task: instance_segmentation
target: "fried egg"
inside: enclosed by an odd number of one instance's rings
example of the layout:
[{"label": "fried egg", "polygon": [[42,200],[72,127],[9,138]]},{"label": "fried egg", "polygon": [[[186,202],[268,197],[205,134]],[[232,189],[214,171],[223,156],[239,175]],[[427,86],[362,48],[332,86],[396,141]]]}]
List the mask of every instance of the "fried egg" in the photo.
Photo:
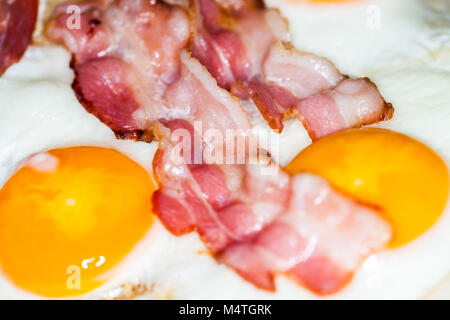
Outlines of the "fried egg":
[{"label": "fried egg", "polygon": [[[151,213],[148,200],[155,186],[151,176],[153,157],[158,144],[117,140],[112,132],[78,103],[71,88],[73,73],[69,66],[70,56],[61,46],[30,46],[21,62],[11,67],[0,80],[0,205],[8,214],[8,223],[1,223],[0,253],[0,298],[38,299],[67,297],[97,299],[136,298],[169,299],[317,299],[316,295],[284,277],[277,277],[277,291],[272,293],[257,289],[230,269],[217,263],[207,252],[197,233],[176,237],[169,233]],[[359,199],[384,208],[387,220],[394,224],[397,236],[389,248],[368,258],[343,290],[326,298],[349,299],[354,298],[394,299],[422,298],[440,284],[450,271],[449,243],[450,211],[448,196],[448,168],[450,164],[450,139],[448,135],[450,71],[450,54],[445,47],[449,29],[431,25],[433,9],[424,9],[422,1],[408,1],[408,12],[404,12],[406,1],[381,1],[291,2],[270,0],[269,4],[280,8],[290,21],[297,48],[332,58],[344,72],[369,76],[378,86],[385,98],[395,106],[395,118],[366,130],[378,132],[373,138],[364,137],[361,130],[353,130],[328,137],[311,146],[309,137],[299,121],[290,120],[279,137],[257,118],[254,130],[260,136],[271,136],[272,148],[278,148],[278,161],[292,170],[313,170],[313,165],[320,164],[317,174],[327,175],[325,168],[335,164],[338,174],[327,176],[331,183]],[[358,28],[364,19],[349,19],[366,10],[368,3],[380,3],[382,29]],[[387,160],[394,171],[406,160],[409,165],[408,180],[391,178],[381,184],[374,184],[383,172]],[[417,170],[430,170],[426,198],[413,197],[414,187],[422,187],[420,178],[424,173]],[[15,218],[14,209],[27,205],[35,205],[40,216],[32,218],[26,211],[23,220]],[[368,176],[356,179],[357,186],[377,187],[385,193],[355,192],[355,175],[365,171]],[[362,147],[336,151],[337,140],[342,135]],[[350,159],[344,172],[334,163],[326,163],[328,154]],[[57,217],[48,216],[48,206],[61,205],[65,214]],[[133,209],[124,217],[117,214],[125,200],[133,204]],[[112,213],[113,218],[106,226],[92,220],[103,220],[104,209]],[[392,204],[391,199],[406,202],[411,215]],[[368,159],[357,159],[350,154],[362,148]],[[80,210],[83,219],[71,220],[70,210]],[[425,218],[419,209],[428,210],[427,203],[435,209]],[[29,195],[34,193],[57,200],[50,202]],[[80,180],[89,182],[87,190],[79,190]],[[31,234],[39,234],[38,242],[30,244]],[[90,196],[97,199],[88,206],[82,206]],[[114,199],[109,207],[100,199]],[[17,259],[33,249],[33,256]],[[400,48],[390,48],[395,38]],[[128,226],[137,232],[127,234]],[[443,16],[440,8],[435,17]],[[98,246],[91,246],[92,241],[98,241]],[[394,197],[386,200],[386,193]]]},{"label": "fried egg", "polygon": [[[70,87],[73,75],[68,66],[70,55],[59,47],[40,48],[31,46],[22,61],[9,70],[0,80],[1,103],[0,179],[3,186],[0,197],[1,223],[0,231],[1,245],[0,263],[5,276],[1,281],[1,288],[6,278],[17,286],[35,294],[50,297],[72,296],[73,292],[66,287],[67,267],[76,266],[84,271],[81,289],[75,290],[77,295],[91,291],[106,281],[99,276],[114,268],[144,236],[152,224],[150,198],[155,185],[151,177],[151,160],[156,149],[156,144],[133,143],[117,140],[110,130],[99,123],[97,119],[82,110]],[[95,257],[95,263],[105,259],[100,268],[83,268],[82,262]],[[0,296],[5,298],[15,296],[0,288]],[[52,216],[51,212],[62,212],[57,216]]]},{"label": "fried egg", "polygon": [[104,274],[118,263],[146,233],[153,221],[150,198],[155,186],[146,170],[120,153],[109,149],[94,147],[73,147],[57,149],[37,154],[28,159],[3,187],[0,196],[0,262],[3,272],[17,285],[32,292],[49,297],[58,297],[69,295],[74,290],[80,294],[91,291],[108,279]]}]

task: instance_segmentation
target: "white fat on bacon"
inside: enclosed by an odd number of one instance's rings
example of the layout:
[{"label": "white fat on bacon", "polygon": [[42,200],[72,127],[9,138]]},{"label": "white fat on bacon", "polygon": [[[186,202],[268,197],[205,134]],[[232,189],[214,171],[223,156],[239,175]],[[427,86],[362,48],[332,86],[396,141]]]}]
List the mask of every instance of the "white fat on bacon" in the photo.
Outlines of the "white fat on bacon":
[{"label": "white fat on bacon", "polygon": [[180,76],[176,82],[169,86],[164,95],[164,99],[171,110],[183,110],[182,117],[177,117],[177,113],[169,115],[171,119],[181,118],[188,120],[193,124],[196,120],[201,122],[203,129],[215,129],[220,130],[225,136],[226,130],[250,130],[250,124],[246,113],[241,106],[238,99],[232,96],[225,90],[218,87],[216,81],[196,59],[193,59],[187,51],[182,50],[180,54],[181,66]]},{"label": "white fat on bacon", "polygon": [[292,48],[286,48],[283,44],[278,42],[272,46],[263,66],[264,77],[268,82],[279,86],[286,89],[297,98],[304,98],[318,92],[336,87],[344,78],[336,68],[332,62],[325,58],[319,57],[310,53],[301,52]]},{"label": "white fat on bacon", "polygon": [[259,75],[263,72],[262,68],[273,44],[277,41],[290,42],[291,38],[288,29],[287,21],[282,17],[276,9],[266,9],[263,11],[249,10],[248,12],[244,11],[239,15],[238,20],[240,22],[235,24],[235,31],[238,32],[246,49],[248,59],[251,67],[248,79],[252,79],[254,77]]},{"label": "white fat on bacon", "polygon": [[367,78],[360,79],[347,79],[343,81],[335,88],[331,90],[326,90],[318,94],[312,95],[295,102],[295,107],[303,121],[304,124],[312,138],[319,138],[329,134],[335,132],[345,129],[373,123],[389,119],[392,117],[393,109],[391,105],[386,103],[379,94],[376,86]]}]

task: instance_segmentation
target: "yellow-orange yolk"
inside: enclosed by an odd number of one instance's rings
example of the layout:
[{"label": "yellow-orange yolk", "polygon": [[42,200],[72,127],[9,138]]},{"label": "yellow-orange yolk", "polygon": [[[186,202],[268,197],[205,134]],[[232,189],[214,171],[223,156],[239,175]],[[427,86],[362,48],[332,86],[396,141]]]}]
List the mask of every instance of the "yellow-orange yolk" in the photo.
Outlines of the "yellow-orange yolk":
[{"label": "yellow-orange yolk", "polygon": [[436,153],[423,144],[407,136],[387,130],[369,128],[365,129],[353,129],[334,134],[319,140],[301,152],[286,168],[289,173],[310,172],[321,176],[329,180],[337,189],[363,203],[376,207],[392,225],[394,234],[390,246],[397,247],[405,244],[419,236],[431,227],[444,211],[449,193],[449,174],[445,163]]},{"label": "yellow-orange yolk", "polygon": [[151,199],[155,186],[147,171],[125,156],[114,150],[90,147],[75,147],[54,150],[36,155],[28,160],[9,180],[0,191],[0,268],[6,276],[19,287],[47,297],[63,297],[83,294],[96,288],[109,279],[105,272],[116,266],[145,234],[152,224]]}]

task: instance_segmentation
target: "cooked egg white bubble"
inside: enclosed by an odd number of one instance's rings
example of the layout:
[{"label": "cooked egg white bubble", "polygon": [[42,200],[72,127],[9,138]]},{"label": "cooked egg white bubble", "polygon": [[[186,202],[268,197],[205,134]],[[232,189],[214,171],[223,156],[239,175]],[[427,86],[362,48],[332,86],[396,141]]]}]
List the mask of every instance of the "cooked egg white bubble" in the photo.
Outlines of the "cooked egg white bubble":
[{"label": "cooked egg white bubble", "polygon": [[[7,181],[22,160],[37,152],[68,146],[86,145],[113,148],[125,154],[151,172],[151,161],[158,145],[117,140],[112,132],[96,118],[86,112],[76,99],[70,86],[74,75],[69,67],[70,56],[62,47],[52,46],[39,47],[31,46],[22,61],[10,68],[0,80],[0,185]],[[314,294],[281,276],[277,277],[277,291],[272,293],[257,289],[230,269],[218,263],[206,253],[204,246],[195,233],[180,237],[172,236],[156,219],[145,236],[119,265],[109,271],[111,280],[104,285],[81,297],[96,299],[122,298],[237,299],[317,299]],[[369,76],[379,87],[386,99],[394,104],[396,112],[393,120],[375,126],[402,132],[425,143],[439,153],[446,163],[450,165],[450,138],[448,126],[450,115],[450,69],[450,52],[441,48],[401,64],[391,61],[384,66],[380,64],[378,70],[370,65],[371,59],[364,50],[357,52],[336,51],[333,57],[341,67],[346,64],[351,69],[353,63],[361,63],[356,72]],[[445,285],[442,281],[450,271],[450,257],[447,252],[450,241],[450,209],[448,205],[438,222],[422,236],[402,247],[387,250],[370,256],[356,273],[354,279],[340,292],[327,298],[364,299],[419,298],[428,296],[447,297],[449,285]],[[299,151],[311,142],[298,121],[287,121],[285,130],[279,138],[279,162],[285,166]],[[43,298],[16,287],[0,273],[0,298],[38,299]],[[312,46],[320,54],[320,45],[324,45],[325,34],[319,35],[316,42],[312,35],[302,41],[303,28],[293,22],[291,9],[291,28],[298,43]],[[261,120],[256,120],[255,130],[261,136],[273,135]],[[299,10],[298,20],[305,20],[299,12],[310,8],[320,17],[321,13],[312,7],[297,3]],[[337,34],[327,40],[347,38],[348,34],[345,29],[339,33],[331,28]],[[399,10],[403,19],[420,16],[419,11],[409,15]],[[309,23],[319,24],[310,14]],[[440,285],[439,291],[433,289]]]}]

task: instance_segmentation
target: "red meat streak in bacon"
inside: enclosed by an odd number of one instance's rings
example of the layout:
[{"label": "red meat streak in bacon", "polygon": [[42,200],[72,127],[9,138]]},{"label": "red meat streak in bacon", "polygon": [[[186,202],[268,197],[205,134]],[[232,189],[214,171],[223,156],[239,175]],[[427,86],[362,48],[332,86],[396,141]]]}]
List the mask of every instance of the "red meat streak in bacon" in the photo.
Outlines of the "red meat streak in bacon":
[{"label": "red meat streak in bacon", "polygon": [[[218,260],[231,267],[243,277],[257,286],[267,290],[275,290],[274,276],[282,272],[319,294],[333,293],[343,287],[364,257],[384,246],[391,236],[390,226],[375,213],[338,194],[324,179],[305,174],[290,176],[271,163],[251,164],[248,159],[266,159],[258,152],[246,151],[245,163],[229,165],[196,161],[197,151],[203,154],[204,143],[198,151],[195,147],[196,136],[201,136],[203,130],[214,129],[225,135],[228,129],[248,131],[251,126],[238,100],[222,89],[201,64],[186,52],[179,50],[187,43],[188,18],[179,8],[142,1],[123,0],[114,2],[87,2],[82,5],[82,26],[80,30],[68,30],[64,23],[66,5],[58,8],[48,31],[49,36],[57,41],[63,41],[74,56],[73,66],[76,76],[74,87],[85,106],[113,129],[120,138],[142,138],[141,131],[159,140],[159,148],[154,160],[154,169],[160,188],[153,196],[154,208],[163,224],[174,234],[181,235],[195,230]],[[226,149],[223,154],[235,156],[236,148]],[[178,129],[188,134],[173,138]],[[195,126],[198,120],[203,124],[202,131]],[[186,143],[187,148],[178,150],[179,143]],[[173,161],[173,155],[178,156],[178,161]]]},{"label": "red meat streak in bacon", "polygon": [[23,55],[31,41],[33,31],[35,27],[38,11],[38,0],[2,0],[0,3],[0,76],[4,73],[9,66],[19,61]]}]

